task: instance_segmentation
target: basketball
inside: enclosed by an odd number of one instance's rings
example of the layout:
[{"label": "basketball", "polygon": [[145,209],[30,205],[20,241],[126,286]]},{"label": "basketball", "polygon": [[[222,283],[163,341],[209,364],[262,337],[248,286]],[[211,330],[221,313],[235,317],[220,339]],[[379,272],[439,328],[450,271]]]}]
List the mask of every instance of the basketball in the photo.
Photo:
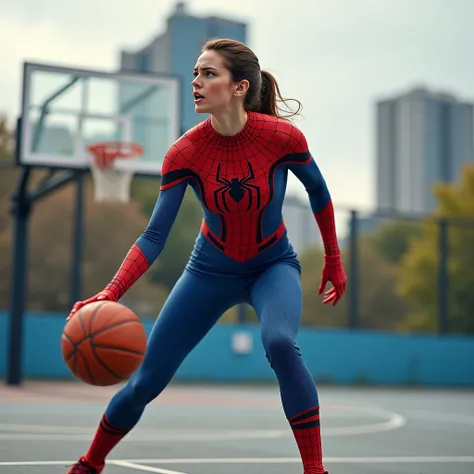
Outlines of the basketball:
[{"label": "basketball", "polygon": [[97,301],[84,306],[67,322],[64,328],[61,340],[62,355],[68,367],[77,378],[88,384],[98,386],[108,386],[117,384],[129,378],[139,367],[143,359],[147,342],[146,333],[142,323],[134,312],[120,303],[109,301]]}]

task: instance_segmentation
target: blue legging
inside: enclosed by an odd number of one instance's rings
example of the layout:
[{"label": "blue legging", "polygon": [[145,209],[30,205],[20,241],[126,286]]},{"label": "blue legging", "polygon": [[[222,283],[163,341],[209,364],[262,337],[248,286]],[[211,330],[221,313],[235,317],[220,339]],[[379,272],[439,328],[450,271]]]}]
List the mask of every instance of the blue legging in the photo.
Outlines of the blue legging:
[{"label": "blue legging", "polygon": [[227,309],[241,302],[247,302],[253,306],[261,323],[261,337],[267,358],[278,379],[284,412],[288,418],[318,404],[318,395],[314,381],[301,356],[296,340],[302,309],[302,298],[299,271],[292,265],[282,262],[274,264],[261,273],[253,276],[200,276],[186,270],[172,290],[157,319],[150,335],[147,352],[140,368],[114,396],[107,407],[106,415],[110,423],[120,428],[131,429],[139,420],[147,404],[157,397],[166,387],[185,358],[209,331]]}]

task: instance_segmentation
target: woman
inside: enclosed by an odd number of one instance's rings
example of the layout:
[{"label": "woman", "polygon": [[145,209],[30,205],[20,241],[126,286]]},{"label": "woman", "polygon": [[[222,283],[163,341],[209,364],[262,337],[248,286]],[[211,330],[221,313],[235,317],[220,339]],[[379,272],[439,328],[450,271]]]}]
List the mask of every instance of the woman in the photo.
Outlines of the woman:
[{"label": "woman", "polygon": [[323,293],[328,282],[334,286],[325,293],[323,302],[335,305],[345,291],[346,281],[336,237],[333,206],[324,180],[309,151],[303,134],[278,113],[277,98],[282,101],[277,83],[270,73],[261,70],[255,54],[242,43],[225,38],[206,42],[194,69],[193,85],[196,112],[210,114],[210,118],[188,131],[170,147],[163,164],[161,186],[156,205],[147,228],[131,248],[117,273],[104,290],[88,300],[76,303],[69,316],[73,317],[79,308],[91,302],[104,299],[117,301],[157,258],[164,246],[188,185],[193,188],[204,212],[204,219],[190,259],[181,277],[172,290],[151,332],[146,355],[140,368],[110,401],[89,449],[70,470],[70,474],[98,474],[104,469],[106,456],[138,422],[146,406],[163,391],[184,359],[229,308],[244,301],[255,307],[261,325],[261,335],[267,358],[279,381],[282,404],[300,452],[305,474],[326,474],[322,461],[319,421],[319,405],[317,389],[296,345],[296,339],[302,308],[299,261],[288,239],[281,213],[288,171],[293,172],[305,186],[324,243],[325,260],[319,294]]}]

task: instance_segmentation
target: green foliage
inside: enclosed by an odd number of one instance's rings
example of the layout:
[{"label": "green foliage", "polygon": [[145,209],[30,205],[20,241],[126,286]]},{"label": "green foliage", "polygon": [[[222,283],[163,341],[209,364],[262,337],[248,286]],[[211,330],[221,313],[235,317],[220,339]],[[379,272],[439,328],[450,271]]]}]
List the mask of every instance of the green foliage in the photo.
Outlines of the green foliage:
[{"label": "green foliage", "polygon": [[[343,264],[348,277],[348,287],[346,293],[335,307],[322,304],[322,297],[318,293],[323,265],[323,254],[320,248],[311,248],[300,257],[303,270],[302,280],[303,296],[303,324],[331,327],[347,327],[348,323],[349,298],[348,293],[351,285],[356,285],[359,299],[359,327],[388,330],[395,329],[398,323],[406,311],[406,305],[395,292],[397,277],[396,265],[385,260],[376,249],[369,238],[359,239],[358,248],[358,275],[355,277],[349,273],[349,251],[345,249],[342,256]],[[331,288],[330,283],[326,289]]]},{"label": "green foliage", "polygon": [[3,116],[0,116],[0,159],[8,159],[12,158],[12,156],[14,145],[14,134],[12,128],[8,125],[7,118]]},{"label": "green foliage", "polygon": [[[321,273],[323,266],[323,252],[321,248],[317,247],[313,247],[308,249],[300,255],[300,259],[302,270],[303,311],[301,323],[304,325],[312,325],[329,327],[334,326],[345,326],[347,319],[347,299],[345,295],[335,307],[322,304],[323,296],[318,294],[318,290],[321,282]],[[327,290],[332,286],[328,283]]]},{"label": "green foliage", "polygon": [[[13,135],[13,131],[9,126],[6,118],[0,116],[0,234],[8,228],[11,220],[10,211],[10,196],[15,184],[17,173],[18,171],[9,166],[10,162],[13,166],[13,160],[12,156],[14,143]],[[0,236],[0,249],[3,245],[4,251],[0,251],[7,256],[9,253],[9,246],[4,238],[2,243]]]},{"label": "green foliage", "polygon": [[[454,184],[439,184],[434,190],[439,203],[434,217],[448,219],[448,263],[449,285],[448,291],[449,327],[450,332],[474,333],[474,271],[474,201],[474,166],[468,166],[464,168],[461,182]],[[439,225],[428,221],[424,223],[421,235],[412,241],[409,251],[402,260],[398,290],[416,309],[410,312],[402,323],[403,329],[427,331],[438,327],[438,276],[440,260]],[[457,218],[468,220],[463,223],[454,221]]]},{"label": "green foliage", "polygon": [[411,242],[413,238],[420,235],[421,231],[421,227],[419,222],[414,222],[398,220],[391,221],[381,226],[368,239],[374,246],[380,255],[388,262],[394,263],[398,264],[408,250]]},{"label": "green foliage", "polygon": [[405,315],[408,309],[406,302],[397,294],[396,289],[398,278],[398,263],[387,259],[385,254],[373,245],[373,240],[369,237],[360,239],[358,247],[358,254],[359,260],[357,281],[358,285],[359,312],[360,316],[359,327],[364,328],[386,330],[396,330],[399,323]]},{"label": "green foliage", "polygon": [[[35,204],[32,210],[29,229],[28,270],[28,291],[27,306],[28,310],[68,311],[70,307],[70,275],[73,249],[73,221],[75,205],[75,190],[72,184],[55,192]],[[112,205],[99,205],[93,201],[92,187],[90,178],[86,183],[85,200],[85,232],[83,237],[85,244],[83,266],[84,297],[90,296],[101,290],[114,275],[131,245],[146,226],[147,218],[136,203]],[[0,173],[0,273],[6,277],[0,280],[0,309],[8,308],[9,304],[12,263],[13,233],[11,216],[9,212],[11,204],[10,197],[19,175],[18,169],[2,169]],[[166,291],[158,285],[150,282],[149,275],[144,275],[125,295],[124,302],[141,314],[152,315],[157,314],[166,296]],[[32,187],[44,176],[44,172],[34,170],[31,182]]]}]

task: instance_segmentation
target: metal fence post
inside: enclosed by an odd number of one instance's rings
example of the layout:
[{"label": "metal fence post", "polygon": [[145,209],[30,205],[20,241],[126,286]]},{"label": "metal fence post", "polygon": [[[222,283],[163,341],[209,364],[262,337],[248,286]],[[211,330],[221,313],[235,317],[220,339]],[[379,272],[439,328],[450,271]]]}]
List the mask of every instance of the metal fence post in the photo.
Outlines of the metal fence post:
[{"label": "metal fence post", "polygon": [[356,210],[352,210],[351,214],[349,234],[349,243],[348,284],[348,288],[349,292],[348,297],[348,313],[349,327],[352,329],[356,329],[358,325],[359,311],[358,295],[359,291],[358,266],[358,214]]},{"label": "metal fence post", "polygon": [[438,285],[438,326],[440,334],[445,334],[449,332],[448,315],[448,286],[449,282],[448,267],[448,222],[444,219],[439,221],[439,262]]}]

